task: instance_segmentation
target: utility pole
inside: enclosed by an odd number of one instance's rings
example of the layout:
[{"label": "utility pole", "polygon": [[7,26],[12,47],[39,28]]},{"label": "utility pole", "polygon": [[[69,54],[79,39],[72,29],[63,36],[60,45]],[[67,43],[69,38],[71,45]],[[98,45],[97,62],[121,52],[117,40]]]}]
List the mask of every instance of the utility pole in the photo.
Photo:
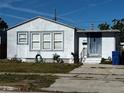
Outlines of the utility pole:
[{"label": "utility pole", "polygon": [[57,21],[57,13],[55,8],[54,13],[54,20]]},{"label": "utility pole", "polygon": [[91,30],[94,30],[94,24],[92,22],[91,26]]}]

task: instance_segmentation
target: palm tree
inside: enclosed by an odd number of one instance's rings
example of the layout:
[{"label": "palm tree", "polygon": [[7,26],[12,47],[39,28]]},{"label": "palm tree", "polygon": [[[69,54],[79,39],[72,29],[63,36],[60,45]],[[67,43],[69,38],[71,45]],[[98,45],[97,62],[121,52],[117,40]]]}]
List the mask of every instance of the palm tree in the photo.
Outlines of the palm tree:
[{"label": "palm tree", "polygon": [[111,22],[113,22],[113,24],[111,28],[114,29],[118,29],[120,32],[120,38],[123,43],[124,41],[124,19],[119,19],[121,20],[115,19]]},{"label": "palm tree", "polygon": [[0,31],[6,31],[8,28],[8,26],[6,22],[1,18],[0,19]]},{"label": "palm tree", "polygon": [[101,30],[109,30],[110,29],[110,25],[108,24],[107,23],[107,22],[103,23],[102,23],[98,25],[98,28]]}]

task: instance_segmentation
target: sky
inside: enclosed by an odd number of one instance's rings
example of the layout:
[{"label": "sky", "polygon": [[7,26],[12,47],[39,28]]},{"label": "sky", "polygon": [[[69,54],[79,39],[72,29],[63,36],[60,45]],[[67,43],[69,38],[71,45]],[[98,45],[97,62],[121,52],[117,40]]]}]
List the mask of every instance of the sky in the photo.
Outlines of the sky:
[{"label": "sky", "polygon": [[105,22],[109,23],[110,24],[113,19],[119,19],[124,18],[124,0],[0,0],[0,17],[2,18],[8,23],[9,27],[13,26],[17,24],[30,19],[37,16],[41,16],[53,19],[54,17],[54,11],[56,8],[57,20],[74,26],[85,29],[89,29],[91,28],[91,24],[94,24],[94,28],[97,28],[98,24]]}]

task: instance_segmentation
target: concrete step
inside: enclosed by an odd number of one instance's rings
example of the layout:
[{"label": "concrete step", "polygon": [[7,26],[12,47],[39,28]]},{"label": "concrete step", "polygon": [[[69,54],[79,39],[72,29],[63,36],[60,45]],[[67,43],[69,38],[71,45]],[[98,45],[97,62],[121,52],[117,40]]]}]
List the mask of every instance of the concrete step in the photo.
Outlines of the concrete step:
[{"label": "concrete step", "polygon": [[86,63],[87,64],[99,64],[101,62],[101,58],[86,58],[85,62],[84,61],[84,65]]}]

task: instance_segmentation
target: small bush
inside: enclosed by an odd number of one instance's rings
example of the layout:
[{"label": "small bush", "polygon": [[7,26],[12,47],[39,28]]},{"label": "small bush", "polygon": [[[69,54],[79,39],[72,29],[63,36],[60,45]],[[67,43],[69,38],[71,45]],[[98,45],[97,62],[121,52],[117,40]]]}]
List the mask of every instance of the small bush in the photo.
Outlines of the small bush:
[{"label": "small bush", "polygon": [[53,59],[56,64],[56,62],[59,63],[64,63],[64,61],[59,57],[61,56],[55,53],[54,55],[53,53]]},{"label": "small bush", "polygon": [[109,56],[108,59],[103,58],[101,59],[101,63],[99,64],[112,64],[111,58]]},{"label": "small bush", "polygon": [[10,59],[12,63],[13,62],[22,62],[21,58],[17,58],[17,55],[14,56],[14,57]]},{"label": "small bush", "polygon": [[72,52],[71,54],[73,57],[74,63],[79,63],[79,58],[77,54]]},{"label": "small bush", "polygon": [[11,62],[22,62],[21,58],[11,58]]}]

